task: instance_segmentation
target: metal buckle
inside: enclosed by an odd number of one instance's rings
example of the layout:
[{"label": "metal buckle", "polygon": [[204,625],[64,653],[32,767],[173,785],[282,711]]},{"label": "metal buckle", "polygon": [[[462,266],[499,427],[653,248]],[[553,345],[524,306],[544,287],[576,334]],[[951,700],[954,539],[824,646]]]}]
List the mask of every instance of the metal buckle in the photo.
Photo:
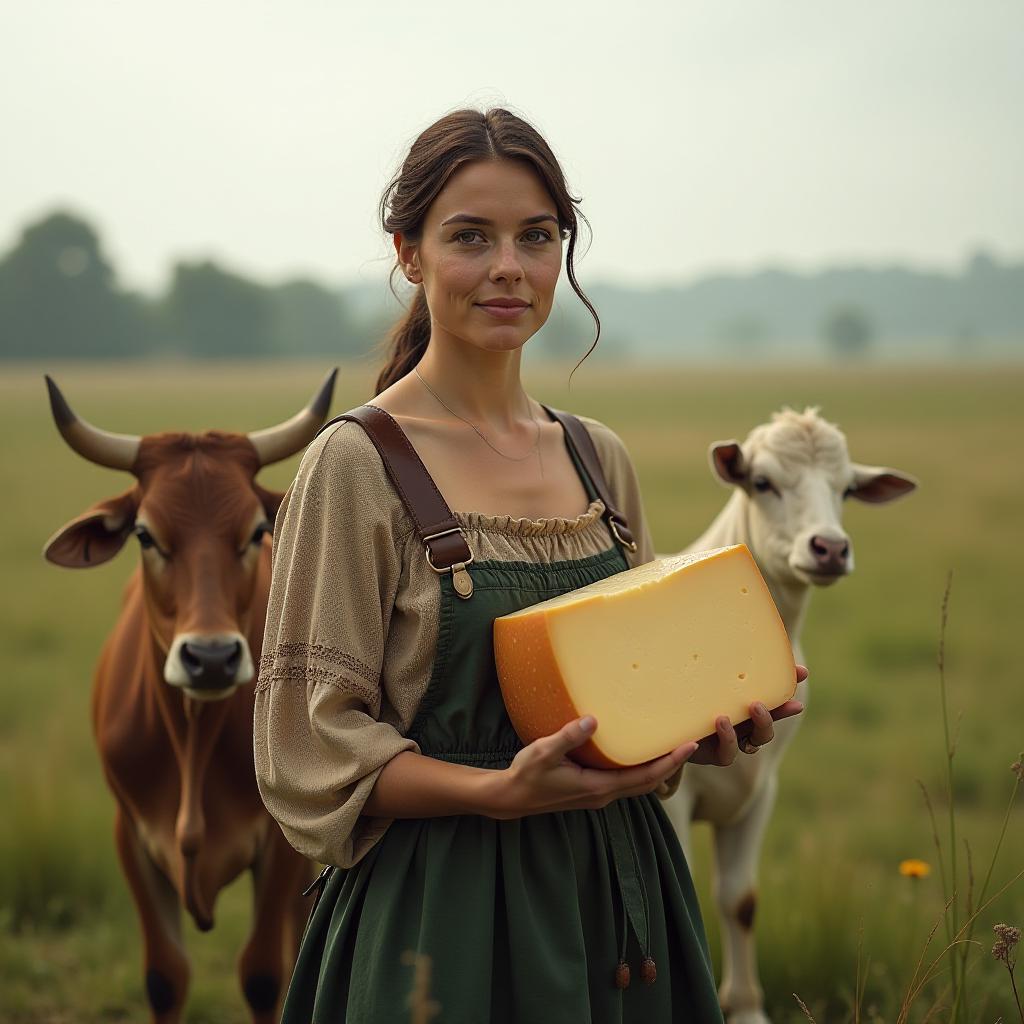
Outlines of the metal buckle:
[{"label": "metal buckle", "polygon": [[449,567],[438,567],[433,563],[429,546],[428,541],[440,537],[454,533],[462,533],[461,527],[455,527],[447,530],[432,534],[422,538],[425,547],[426,559],[430,568],[438,574],[442,574],[450,571],[454,572],[455,565],[460,564],[464,566],[471,564],[474,560],[474,556],[472,550],[466,541],[466,546],[470,553],[468,559],[460,563],[455,563]]},{"label": "metal buckle", "polygon": [[619,532],[616,521],[613,517],[609,517],[609,525],[612,533],[617,541],[625,547],[631,552],[636,552],[638,547],[636,541],[627,541]]}]

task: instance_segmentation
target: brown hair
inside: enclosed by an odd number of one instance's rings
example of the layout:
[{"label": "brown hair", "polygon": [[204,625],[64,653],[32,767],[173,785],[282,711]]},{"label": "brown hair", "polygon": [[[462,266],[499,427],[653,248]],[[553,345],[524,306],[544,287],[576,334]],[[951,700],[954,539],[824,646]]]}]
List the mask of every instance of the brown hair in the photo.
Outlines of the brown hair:
[{"label": "brown hair", "polygon": [[[598,343],[601,322],[592,304],[577,282],[574,263],[579,218],[589,227],[589,222],[577,207],[581,199],[569,193],[561,167],[545,140],[532,125],[504,108],[492,108],[484,112],[473,109],[459,109],[440,118],[417,137],[401,167],[384,190],[378,209],[383,229],[388,234],[400,232],[413,241],[418,241],[430,206],[459,166],[474,160],[515,159],[531,164],[555,202],[561,236],[568,239],[566,266],[568,281],[593,317],[597,330],[593,343],[574,371]],[[376,383],[375,396],[410,371],[422,357],[430,337],[430,317],[423,286],[419,284],[408,309],[382,343],[390,353]],[[392,292],[397,261],[390,278]]]}]

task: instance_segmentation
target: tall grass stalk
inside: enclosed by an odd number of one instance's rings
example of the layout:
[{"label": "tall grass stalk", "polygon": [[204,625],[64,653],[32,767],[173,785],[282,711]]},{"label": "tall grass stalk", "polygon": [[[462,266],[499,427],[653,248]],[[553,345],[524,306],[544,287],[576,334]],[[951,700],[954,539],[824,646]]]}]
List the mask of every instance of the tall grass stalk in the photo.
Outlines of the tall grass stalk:
[{"label": "tall grass stalk", "polygon": [[[945,646],[952,578],[951,570],[947,577],[941,608],[938,665],[945,749],[948,816],[949,870],[947,875],[946,859],[932,802],[924,783],[919,780],[931,823],[945,901],[942,913],[929,933],[900,1010],[897,1024],[905,1024],[911,1005],[929,983],[942,973],[942,959],[948,956],[952,998],[950,1024],[959,1024],[970,1003],[967,984],[968,964],[972,946],[980,945],[973,939],[975,925],[982,912],[1024,874],[1023,868],[990,899],[986,899],[993,872],[1005,837],[1010,817],[1024,771],[1016,770],[1024,758],[1022,753],[1014,771],[1015,777],[998,837],[976,902],[974,896],[974,865],[969,843],[964,838],[967,877],[965,894],[958,888],[956,807],[953,780],[958,731],[951,736],[945,668]],[[929,963],[922,976],[921,969],[940,922],[945,924],[946,947]],[[960,905],[964,898],[964,921],[960,922]],[[926,1016],[932,1017],[934,1005]]]},{"label": "tall grass stalk", "polygon": [[[951,913],[951,925],[947,923],[947,937],[958,932],[958,918],[959,900],[956,893],[958,880],[957,863],[956,818],[953,784],[953,764],[955,756],[956,744],[950,735],[947,692],[945,673],[945,644],[952,579],[952,569],[948,573],[942,601],[938,664],[946,762],[946,777],[948,814],[951,899],[947,903],[947,914]],[[963,995],[963,971],[966,957],[954,955],[951,962],[954,988],[954,1003],[950,1024],[958,1024],[961,1002]]]},{"label": "tall grass stalk", "polygon": [[[1024,876],[1024,867],[1014,875],[988,900],[980,904],[968,920],[964,921],[959,932],[954,936],[952,941],[937,954],[929,964],[922,976],[918,977],[925,954],[943,917],[948,913],[950,902],[956,898],[955,893],[950,897],[931,931],[920,959],[900,1008],[897,1024],[906,1024],[912,1004],[928,985],[932,981],[942,973],[942,961],[944,957],[951,956],[963,949],[970,949],[964,934],[976,922],[977,918],[1018,881]],[[975,941],[973,945],[981,945]]]}]

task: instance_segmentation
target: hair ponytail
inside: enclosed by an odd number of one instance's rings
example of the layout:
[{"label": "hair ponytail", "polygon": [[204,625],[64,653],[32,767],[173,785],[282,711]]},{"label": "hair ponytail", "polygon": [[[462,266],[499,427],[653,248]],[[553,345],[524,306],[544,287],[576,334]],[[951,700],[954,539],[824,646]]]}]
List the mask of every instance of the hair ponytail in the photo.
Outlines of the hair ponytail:
[{"label": "hair ponytail", "polygon": [[[386,187],[379,204],[380,224],[387,235],[399,233],[414,243],[419,241],[429,208],[456,170],[468,161],[510,159],[528,163],[538,175],[555,203],[562,239],[567,239],[566,270],[570,285],[592,315],[597,328],[595,340],[577,367],[596,345],[600,334],[600,321],[593,306],[576,281],[574,260],[579,220],[588,223],[577,207],[580,200],[568,191],[563,172],[548,144],[532,125],[504,108],[493,108],[483,112],[472,109],[456,110],[439,119],[416,138],[402,165]],[[412,370],[423,356],[431,335],[430,316],[422,283],[416,290],[408,310],[382,342],[388,357],[376,383],[376,395]]]},{"label": "hair ponytail", "polygon": [[387,362],[377,378],[374,395],[379,394],[397,380],[409,373],[423,356],[431,335],[430,315],[423,285],[419,284],[416,288],[409,306],[403,317],[396,323],[385,339],[385,345],[390,351]]}]

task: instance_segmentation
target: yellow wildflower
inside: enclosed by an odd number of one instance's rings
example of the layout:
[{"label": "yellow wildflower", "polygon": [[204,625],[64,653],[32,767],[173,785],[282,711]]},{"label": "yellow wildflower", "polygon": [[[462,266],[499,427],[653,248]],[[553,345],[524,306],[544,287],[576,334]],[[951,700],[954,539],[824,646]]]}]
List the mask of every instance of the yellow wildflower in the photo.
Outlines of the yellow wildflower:
[{"label": "yellow wildflower", "polygon": [[932,869],[928,863],[918,859],[908,859],[900,862],[899,871],[904,877],[917,878],[927,877]]}]

